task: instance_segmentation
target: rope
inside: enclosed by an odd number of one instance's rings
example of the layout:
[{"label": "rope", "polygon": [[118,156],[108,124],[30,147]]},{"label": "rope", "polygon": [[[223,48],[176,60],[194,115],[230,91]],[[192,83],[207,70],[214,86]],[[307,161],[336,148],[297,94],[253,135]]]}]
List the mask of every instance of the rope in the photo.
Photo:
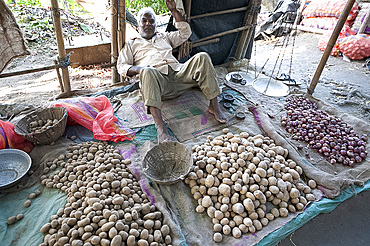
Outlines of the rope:
[{"label": "rope", "polygon": [[60,65],[62,69],[67,68],[69,67],[67,66],[69,66],[73,63],[70,60],[70,55],[75,52],[72,51],[71,52],[67,54],[65,58],[63,60],[58,57],[58,65]]},{"label": "rope", "polygon": [[189,41],[186,41],[180,46],[179,51],[178,58],[179,60],[189,55],[190,54],[192,49],[191,44]]}]

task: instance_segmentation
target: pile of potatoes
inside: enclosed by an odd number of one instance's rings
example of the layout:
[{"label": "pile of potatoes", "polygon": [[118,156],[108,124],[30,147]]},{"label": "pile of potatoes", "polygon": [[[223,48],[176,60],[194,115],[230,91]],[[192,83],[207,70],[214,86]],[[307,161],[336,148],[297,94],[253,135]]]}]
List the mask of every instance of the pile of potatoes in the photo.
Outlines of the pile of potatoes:
[{"label": "pile of potatoes", "polygon": [[262,135],[250,136],[246,131],[234,136],[226,127],[223,135],[213,138],[209,136],[204,144],[192,146],[194,165],[184,181],[189,185],[194,198],[199,202],[195,212],[201,213],[205,211],[212,220],[214,232],[214,242],[221,242],[224,235],[231,235],[237,238],[248,232],[253,233],[260,230],[271,221],[278,217],[287,217],[289,212],[301,211],[309,201],[316,200],[310,189],[316,188],[316,182],[310,179],[307,186],[299,179],[303,169],[291,159],[287,159],[288,150],[276,145],[273,140]]},{"label": "pile of potatoes", "polygon": [[61,155],[49,164],[44,173],[54,169],[54,165],[62,168],[49,175],[43,174],[41,183],[47,187],[60,189],[67,194],[67,202],[64,207],[59,209],[57,214],[51,216],[50,221],[43,226],[40,231],[45,234],[44,241],[41,245],[69,245],[73,246],[106,245],[118,246],[123,245],[132,246],[136,245],[140,246],[149,245],[153,246],[160,245],[170,245],[172,241],[169,226],[163,223],[162,213],[150,202],[147,196],[141,189],[138,182],[126,166],[132,162],[128,159],[124,160],[117,149],[105,142],[85,142],[80,144],[74,144],[69,147],[66,155]]},{"label": "pile of potatoes", "polygon": [[54,125],[58,123],[58,119],[48,119],[44,120],[40,119],[39,120],[35,120],[29,123],[28,128],[28,130],[29,132],[40,133],[46,130]]}]

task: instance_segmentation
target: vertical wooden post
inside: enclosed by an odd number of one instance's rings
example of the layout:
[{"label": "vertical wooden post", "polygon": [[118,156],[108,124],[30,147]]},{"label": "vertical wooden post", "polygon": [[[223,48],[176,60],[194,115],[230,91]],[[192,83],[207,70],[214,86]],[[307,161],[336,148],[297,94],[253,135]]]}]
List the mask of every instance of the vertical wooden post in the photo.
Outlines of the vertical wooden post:
[{"label": "vertical wooden post", "polygon": [[190,17],[191,13],[191,0],[185,0],[185,7],[184,5],[185,10],[185,14],[186,14],[185,18],[186,18]]},{"label": "vertical wooden post", "polygon": [[[61,90],[62,93],[65,92],[64,89],[64,87],[62,79],[59,71],[59,67],[56,67],[56,71],[58,80]],[[58,63],[58,61],[56,60],[54,60],[54,64],[57,65]]]},{"label": "vertical wooden post", "polygon": [[112,82],[115,83],[119,82],[119,75],[117,71],[116,63],[118,58],[118,42],[117,38],[118,20],[118,0],[111,0],[111,27],[111,63],[115,65],[112,66]]},{"label": "vertical wooden post", "polygon": [[258,14],[257,10],[260,8],[261,4],[261,0],[251,0],[249,4],[249,7],[245,14],[244,25],[247,25],[252,24],[252,27],[246,30],[241,33],[236,51],[234,56],[236,60],[242,59],[245,57],[253,32],[253,27],[257,22],[257,18]]},{"label": "vertical wooden post", "polygon": [[[179,51],[177,59],[179,60],[188,55],[189,55],[190,51],[189,43],[186,41],[180,45],[178,49],[179,49]],[[184,16],[186,21],[188,21],[187,17],[188,18],[189,18],[191,14],[191,0],[185,0],[185,4],[184,8],[185,12],[185,16]]]},{"label": "vertical wooden post", "polygon": [[[125,0],[118,0],[119,2],[119,9],[118,28],[118,54],[123,47],[125,43],[126,33],[126,13]],[[121,75],[120,77],[120,81],[123,82],[124,80],[124,79]]]},{"label": "vertical wooden post", "polygon": [[[63,37],[61,22],[60,17],[60,13],[59,9],[58,2],[57,0],[51,0],[51,6],[53,18],[54,25],[54,29],[56,34],[56,38],[58,50],[58,55],[60,60],[65,60],[66,56],[66,54]],[[69,76],[68,67],[60,69],[62,70],[62,75],[64,87],[64,90],[68,95],[71,91],[70,80]]]},{"label": "vertical wooden post", "polygon": [[[244,45],[245,47],[247,40],[247,36],[248,38],[250,31],[251,33],[251,28],[248,29],[243,31],[240,33],[238,43],[235,53],[234,58],[237,60],[241,59],[244,57],[242,56]],[[244,26],[248,24],[251,24],[252,12],[253,0],[252,0],[247,4],[249,5],[244,17],[243,23],[243,27]]]},{"label": "vertical wooden post", "polygon": [[118,28],[118,51],[120,51],[122,49],[125,42],[126,19],[125,0],[118,0],[119,2]]},{"label": "vertical wooden post", "polygon": [[308,94],[312,95],[320,77],[326,63],[335,44],[337,39],[350,12],[355,2],[355,0],[348,0],[340,17],[337,23],[329,40],[323,55],[317,68],[313,78],[309,87],[307,90]]},{"label": "vertical wooden post", "polygon": [[299,24],[300,18],[301,20],[302,13],[305,7],[307,0],[302,0],[300,4],[300,6],[297,11],[296,17],[294,22],[293,27]]},{"label": "vertical wooden post", "polygon": [[369,22],[370,24],[370,7],[367,12],[364,21],[363,19],[363,23],[362,23],[358,32],[358,34],[364,33],[368,24]]}]

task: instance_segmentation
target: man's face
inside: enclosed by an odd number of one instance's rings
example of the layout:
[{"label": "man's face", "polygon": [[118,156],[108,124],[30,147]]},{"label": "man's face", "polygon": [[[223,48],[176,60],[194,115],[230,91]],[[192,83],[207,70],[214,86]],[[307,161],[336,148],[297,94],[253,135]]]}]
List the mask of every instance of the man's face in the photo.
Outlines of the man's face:
[{"label": "man's face", "polygon": [[142,15],[139,25],[139,30],[141,37],[145,38],[146,39],[150,39],[154,36],[156,29],[156,23],[153,15],[149,13],[144,13],[146,14]]}]

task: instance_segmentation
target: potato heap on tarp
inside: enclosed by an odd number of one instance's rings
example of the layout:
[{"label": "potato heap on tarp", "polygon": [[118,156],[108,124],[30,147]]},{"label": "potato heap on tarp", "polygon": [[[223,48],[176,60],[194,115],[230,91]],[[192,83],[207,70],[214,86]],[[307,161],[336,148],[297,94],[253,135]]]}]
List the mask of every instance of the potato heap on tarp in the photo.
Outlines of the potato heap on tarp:
[{"label": "potato heap on tarp", "polygon": [[155,206],[150,203],[147,196],[141,189],[137,179],[132,175],[126,166],[132,162],[128,159],[124,160],[117,150],[110,144],[98,142],[85,142],[69,146],[66,156],[62,155],[49,164],[49,166],[56,165],[62,168],[49,176],[45,175],[41,176],[43,185],[60,189],[67,194],[67,202],[64,208],[60,208],[56,214],[51,216],[50,221],[43,226],[40,231],[45,234],[44,241],[41,245],[64,245],[68,244],[73,246],[92,245],[125,245],[132,246],[137,245],[141,246],[148,245],[171,245],[170,227],[163,223],[163,215]]},{"label": "potato heap on tarp", "polygon": [[253,233],[268,225],[269,221],[273,220],[278,217],[287,217],[289,212],[301,211],[309,201],[314,201],[315,197],[311,192],[311,188],[316,188],[316,183],[312,179],[307,186],[299,179],[303,169],[291,159],[287,159],[288,150],[276,145],[273,140],[262,135],[250,136],[245,131],[238,134],[229,133],[227,127],[223,131],[224,135],[213,138],[209,136],[204,144],[193,146],[193,157],[195,165],[184,181],[191,187],[191,192],[198,203],[196,212],[201,213],[205,211],[214,224],[214,241],[218,242],[222,240],[223,235],[231,235],[239,239],[243,233]]}]

